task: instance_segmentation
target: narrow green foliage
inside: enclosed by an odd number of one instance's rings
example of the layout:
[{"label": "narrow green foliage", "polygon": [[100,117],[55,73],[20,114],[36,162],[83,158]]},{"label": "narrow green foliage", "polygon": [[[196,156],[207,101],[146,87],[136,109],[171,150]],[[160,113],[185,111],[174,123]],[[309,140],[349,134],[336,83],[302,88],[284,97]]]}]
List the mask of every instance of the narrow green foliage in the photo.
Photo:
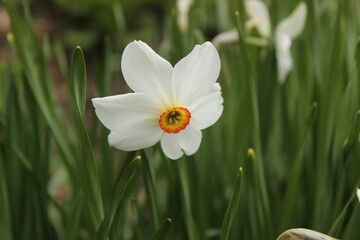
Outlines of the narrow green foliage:
[{"label": "narrow green foliage", "polygon": [[113,192],[112,197],[108,206],[106,212],[105,216],[102,222],[97,235],[97,239],[101,239],[104,240],[108,239],[109,230],[111,229],[113,221],[116,216],[119,212],[118,210],[123,198],[125,190],[126,190],[129,183],[132,180],[139,168],[141,163],[141,157],[139,156],[134,159],[129,164],[122,175],[115,184],[115,188]]},{"label": "narrow green foliage", "polygon": [[315,122],[316,122],[318,110],[318,106],[316,102],[311,106],[312,107],[306,119],[305,124],[305,128],[303,132],[302,138],[295,157],[291,168],[288,175],[289,177],[289,181],[287,190],[286,195],[286,200],[287,204],[284,212],[282,216],[282,227],[285,229],[289,227],[289,222],[291,222],[291,219],[295,217],[294,215],[296,204],[298,200],[297,197],[299,194],[299,187],[300,187],[299,183],[300,175],[303,169],[304,147],[310,131]]},{"label": "narrow green foliage", "polygon": [[[355,52],[355,56],[354,56],[356,64],[357,69],[359,73],[360,73],[360,37],[359,35],[358,39]],[[359,75],[360,78],[360,74]]]},{"label": "narrow green foliage", "polygon": [[307,128],[312,128],[312,127],[314,124],[317,118],[318,112],[318,106],[317,102],[314,102],[311,109],[310,114],[309,112],[307,119],[306,117],[306,121],[305,124]]},{"label": "narrow green foliage", "polygon": [[234,191],[232,198],[230,201],[224,217],[222,225],[221,230],[220,240],[225,240],[229,239],[229,235],[231,226],[234,219],[239,202],[240,198],[241,187],[242,177],[242,168],[239,168],[235,184]]},{"label": "narrow green foliage", "polygon": [[80,47],[78,45],[75,49],[73,56],[72,66],[72,70],[71,74],[74,92],[78,109],[80,113],[80,115],[83,115],[85,109],[86,97],[86,74],[85,61],[83,53]]},{"label": "narrow green foliage", "polygon": [[347,139],[346,140],[344,144],[343,155],[343,159],[346,160],[347,160],[348,157],[353,150],[356,145],[357,145],[359,141],[360,127],[360,109],[356,114],[356,116],[352,127]]},{"label": "narrow green foliage", "polygon": [[76,47],[73,58],[72,73],[73,91],[74,101],[76,105],[75,117],[78,127],[78,131],[80,147],[80,159],[78,162],[78,170],[81,176],[81,182],[85,197],[95,229],[98,229],[104,216],[98,171],[92,147],[82,116],[83,111],[85,107],[85,100],[86,96],[84,91],[86,83],[85,64],[84,58],[80,47]]},{"label": "narrow green foliage", "polygon": [[152,240],[164,240],[171,229],[172,222],[170,218],[168,218],[162,222],[159,227],[154,234],[151,239]]},{"label": "narrow green foliage", "polygon": [[199,240],[200,238],[195,221],[194,221],[191,202],[190,190],[189,177],[187,173],[188,169],[186,163],[187,159],[183,158],[182,158],[178,160],[177,161],[177,169],[178,173],[179,181],[181,185],[181,204],[184,212],[183,216],[185,221],[187,233],[187,238],[190,240]]},{"label": "narrow green foliage", "polygon": [[9,39],[18,57],[21,64],[22,70],[25,75],[32,92],[40,110],[49,125],[62,154],[63,154],[63,160],[69,171],[73,181],[76,182],[74,170],[73,155],[69,147],[69,143],[62,129],[64,127],[57,111],[56,112],[57,107],[54,103],[53,97],[55,96],[53,87],[50,89],[45,87],[50,85],[44,58],[40,45],[34,32],[30,25],[26,22],[16,13],[12,7],[7,4],[5,6],[10,18],[13,34],[14,35],[9,35]]},{"label": "narrow green foliage", "polygon": [[348,211],[350,205],[354,200],[357,201],[356,196],[355,198],[356,193],[355,193],[353,194],[352,194],[347,202],[339,215],[334,222],[329,231],[329,234],[334,236],[338,235],[342,225],[344,221],[344,219]]},{"label": "narrow green foliage", "polygon": [[147,196],[149,199],[149,203],[151,211],[153,223],[155,228],[159,228],[159,222],[160,222],[159,218],[159,214],[157,196],[154,184],[153,174],[151,168],[151,166],[147,157],[146,156],[145,151],[142,151],[143,164],[142,171],[143,176],[145,184]]},{"label": "narrow green foliage", "polygon": [[83,193],[84,192],[80,191],[75,198],[70,210],[70,212],[66,227],[66,234],[65,239],[68,240],[76,240],[78,235],[79,235],[79,229],[81,213],[83,209],[83,204],[84,198]]},{"label": "narrow green foliage", "polygon": [[11,240],[13,239],[12,228],[12,219],[10,209],[10,204],[9,200],[7,183],[4,166],[4,156],[2,151],[0,148],[0,230],[1,234],[0,239],[6,239]]}]

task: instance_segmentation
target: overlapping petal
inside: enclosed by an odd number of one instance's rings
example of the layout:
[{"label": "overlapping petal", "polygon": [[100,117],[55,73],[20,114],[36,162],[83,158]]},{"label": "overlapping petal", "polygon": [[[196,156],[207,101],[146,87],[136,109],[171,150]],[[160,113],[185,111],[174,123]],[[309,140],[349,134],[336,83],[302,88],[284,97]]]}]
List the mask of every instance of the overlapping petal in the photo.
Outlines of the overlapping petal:
[{"label": "overlapping petal", "polygon": [[223,99],[221,95],[221,88],[219,84],[215,83],[209,90],[201,95],[188,106],[189,110],[192,114],[191,120],[194,126],[200,129],[204,129],[214,124],[218,120],[221,115],[223,111]]},{"label": "overlapping petal", "polygon": [[279,23],[276,29],[276,33],[281,33],[286,34],[292,39],[297,38],[295,37],[299,36],[303,29],[305,24],[307,12],[307,8],[305,3],[301,2],[291,14],[286,18]]},{"label": "overlapping petal", "polygon": [[189,105],[202,94],[202,91],[206,91],[213,86],[219,76],[220,70],[220,59],[217,50],[210,42],[203,43],[205,44],[195,46],[191,53],[182,59],[175,65],[172,78],[174,95],[177,104],[184,106],[188,106]]},{"label": "overlapping petal", "polygon": [[247,12],[250,17],[246,24],[248,28],[255,26],[258,30],[261,35],[265,37],[270,37],[271,33],[271,23],[267,6],[261,1],[259,0],[246,0],[245,3],[245,8]]},{"label": "overlapping petal", "polygon": [[141,93],[145,93],[152,97],[158,105],[168,106],[171,104],[172,94],[171,78],[173,70],[173,68],[170,63],[153,51],[148,45],[141,41],[135,41],[129,44],[128,44],[123,53],[121,64],[122,71],[126,82],[131,89],[135,92]]},{"label": "overlapping petal", "polygon": [[201,131],[197,128],[193,127],[190,123],[185,129],[177,134],[173,134],[163,133],[161,139],[161,145],[164,152],[170,159],[176,159],[180,158],[183,154],[190,155],[194,154],[199,148],[201,141],[202,135]]},{"label": "overlapping petal", "polygon": [[101,98],[97,98],[91,99],[96,110],[96,114],[100,120],[111,132],[108,139],[109,144],[121,150],[130,151],[140,149],[151,146],[160,140],[161,134],[162,132],[157,122],[161,111],[154,103],[150,97],[142,93],[128,93],[130,94],[125,94]]}]

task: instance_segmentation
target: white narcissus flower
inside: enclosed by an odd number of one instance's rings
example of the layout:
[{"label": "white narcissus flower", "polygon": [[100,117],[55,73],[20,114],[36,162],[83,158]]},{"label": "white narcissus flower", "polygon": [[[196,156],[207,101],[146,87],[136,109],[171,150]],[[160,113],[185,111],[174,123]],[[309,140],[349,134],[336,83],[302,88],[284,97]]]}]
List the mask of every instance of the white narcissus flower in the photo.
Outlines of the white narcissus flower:
[{"label": "white narcissus flower", "polygon": [[291,45],[293,39],[299,36],[302,31],[304,27],[307,13],[307,8],[305,3],[301,2],[296,8],[293,13],[279,23],[276,28],[275,33],[276,49],[276,53],[278,73],[280,83],[284,82],[289,72],[291,71],[293,63],[290,49]]},{"label": "white narcissus flower", "polygon": [[260,34],[264,37],[269,38],[271,34],[271,24],[268,9],[264,3],[262,1],[258,0],[246,0],[245,3],[245,8],[250,18],[250,19],[246,21],[245,26],[246,24],[246,29],[249,30],[254,27],[256,27]]},{"label": "white narcissus flower", "polygon": [[357,196],[360,203],[360,189],[358,187],[357,189]]},{"label": "white narcissus flower", "polygon": [[121,64],[122,71],[127,85],[135,92],[119,95],[92,99],[98,118],[111,131],[108,137],[109,144],[120,150],[129,151],[137,150],[152,146],[159,141],[164,152],[170,159],[179,159],[183,154],[190,155],[194,154],[199,148],[202,136],[201,130],[210,126],[218,120],[223,110],[220,84],[216,83],[220,70],[220,58],[214,46],[209,42],[195,46],[191,53],[179,61],[174,67],[167,61],[154,52],[148,45],[140,41],[135,41],[127,45],[123,53]]},{"label": "white narcissus flower", "polygon": [[[305,3],[301,2],[291,14],[277,25],[275,32],[275,38],[278,79],[280,83],[284,83],[285,79],[292,68],[293,64],[291,53],[292,40],[300,35],[304,27],[307,13],[307,8]],[[269,39],[271,35],[271,24],[268,9],[262,1],[258,0],[245,0],[245,9],[250,18],[245,24],[246,30],[248,31],[255,27],[263,38]],[[217,35],[212,41],[217,47],[231,42],[237,41],[238,39],[237,31],[234,29]]]},{"label": "white narcissus flower", "polygon": [[176,1],[177,13],[177,21],[179,28],[180,26],[181,31],[186,31],[188,27],[188,23],[189,13],[190,8],[193,3],[193,0],[178,0]]},{"label": "white narcissus flower", "polygon": [[237,42],[239,38],[238,37],[238,31],[235,29],[231,29],[231,30],[224,32],[221,33],[214,37],[211,42],[213,43],[216,48],[220,48],[223,45],[229,44],[235,42]]},{"label": "white narcissus flower", "polygon": [[[277,25],[275,32],[275,36],[276,52],[278,75],[278,81],[283,84],[289,72],[291,71],[293,64],[290,47],[291,47],[292,41],[295,38],[301,33],[304,27],[307,13],[307,8],[305,3],[301,2],[291,14]],[[270,35],[270,31],[271,27],[269,15],[268,10],[266,6],[262,1],[258,0],[245,0],[245,6],[246,10],[251,19],[247,21],[247,28],[254,26],[256,27],[261,35],[267,39]]]}]

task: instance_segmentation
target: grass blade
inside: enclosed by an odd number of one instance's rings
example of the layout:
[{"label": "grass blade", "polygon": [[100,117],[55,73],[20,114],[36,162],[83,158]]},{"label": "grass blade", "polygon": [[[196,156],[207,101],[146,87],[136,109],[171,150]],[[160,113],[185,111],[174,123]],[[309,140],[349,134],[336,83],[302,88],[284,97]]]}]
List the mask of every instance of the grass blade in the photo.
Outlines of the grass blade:
[{"label": "grass blade", "polygon": [[114,219],[118,213],[118,209],[123,198],[124,193],[129,183],[133,178],[141,164],[141,157],[139,156],[134,159],[129,164],[122,175],[118,180],[111,199],[110,203],[107,208],[105,217],[102,222],[97,235],[97,239],[101,239],[105,240],[108,238],[108,234],[111,228]]},{"label": "grass blade", "polygon": [[236,213],[240,198],[241,187],[242,173],[242,168],[239,168],[238,174],[236,179],[234,192],[232,198],[229,203],[227,210],[224,217],[223,222],[221,229],[220,240],[227,240],[229,237],[230,228]]},{"label": "grass blade", "polygon": [[170,218],[167,218],[167,219],[163,221],[160,225],[160,226],[157,231],[156,231],[151,239],[152,240],[161,240],[165,239],[166,235],[168,234],[171,229],[171,226],[172,222]]},{"label": "grass blade", "polygon": [[74,92],[75,97],[78,109],[81,115],[83,114],[85,109],[86,95],[86,74],[85,61],[83,53],[80,47],[78,45],[75,49],[73,57],[72,67],[72,80]]},{"label": "grass blade", "polygon": [[104,216],[103,209],[101,192],[100,188],[99,177],[95,159],[92,147],[82,116],[85,106],[85,101],[86,95],[84,90],[86,85],[85,62],[81,47],[76,47],[73,57],[72,73],[73,91],[73,95],[76,107],[75,115],[80,143],[81,154],[80,160],[78,163],[78,168],[81,176],[81,180],[85,198],[88,205],[93,222],[96,230],[98,229]]},{"label": "grass blade", "polygon": [[66,228],[66,235],[65,239],[68,240],[76,240],[79,234],[79,222],[81,214],[82,209],[83,197],[83,193],[81,192],[79,192],[75,198],[75,199],[71,208],[70,215],[68,219],[67,225]]}]

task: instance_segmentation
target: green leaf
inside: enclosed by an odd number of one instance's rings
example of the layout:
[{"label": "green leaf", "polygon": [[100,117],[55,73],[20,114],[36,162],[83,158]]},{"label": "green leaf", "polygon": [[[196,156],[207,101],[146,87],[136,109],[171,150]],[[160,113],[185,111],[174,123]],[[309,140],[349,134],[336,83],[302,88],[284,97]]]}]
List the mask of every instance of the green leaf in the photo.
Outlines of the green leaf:
[{"label": "green leaf", "polygon": [[120,205],[123,198],[124,193],[129,183],[132,179],[137,171],[141,163],[141,157],[139,156],[132,160],[116,183],[116,186],[113,193],[109,204],[107,208],[105,217],[102,222],[97,235],[97,239],[101,239],[106,240],[108,237],[109,230],[110,230],[114,219],[117,213],[119,213],[118,209]]},{"label": "green leaf", "polygon": [[149,199],[149,201],[151,212],[153,223],[156,229],[157,227],[158,229],[160,220],[158,212],[158,205],[154,183],[153,176],[149,162],[147,157],[146,156],[145,151],[142,151],[143,161],[143,163],[142,172],[145,184],[146,192]]},{"label": "green leaf", "polygon": [[85,61],[83,53],[81,47],[77,46],[75,49],[73,57],[72,66],[73,66],[72,70],[72,80],[74,92],[78,109],[80,113],[80,115],[83,115],[85,109],[86,97],[86,74]]},{"label": "green leaf", "polygon": [[242,168],[239,168],[238,174],[236,179],[234,192],[229,204],[223,220],[223,223],[221,229],[220,240],[226,240],[229,238],[229,234],[231,226],[232,223],[239,203],[240,197],[241,188],[242,172]]},{"label": "green leaf", "polygon": [[76,106],[75,114],[80,144],[80,160],[78,163],[78,169],[81,176],[81,180],[85,198],[96,230],[98,229],[104,216],[103,209],[101,192],[100,188],[99,177],[96,163],[90,139],[87,132],[82,116],[83,111],[85,107],[85,101],[86,95],[83,89],[86,89],[85,84],[86,84],[85,63],[83,55],[80,47],[76,47],[73,58],[72,72],[73,92],[73,98]]},{"label": "green leaf", "polygon": [[4,239],[9,239],[9,240],[13,239],[12,232],[12,224],[10,208],[9,194],[9,190],[7,186],[7,181],[4,168],[3,161],[5,158],[3,157],[3,153],[4,152],[0,151],[0,230],[1,234]]},{"label": "green leaf", "polygon": [[171,226],[172,222],[170,218],[167,218],[167,219],[163,221],[160,225],[160,226],[154,234],[152,238],[150,239],[155,240],[161,240],[165,239],[165,238],[171,229]]},{"label": "green leaf", "polygon": [[356,145],[359,141],[360,127],[360,109],[356,114],[356,116],[353,125],[349,134],[349,136],[346,140],[345,145],[344,143],[343,158],[346,161],[349,155],[352,151]]},{"label": "green leaf", "polygon": [[355,60],[357,69],[360,74],[360,37],[359,37],[357,42],[355,54]]},{"label": "green leaf", "polygon": [[73,181],[76,182],[73,160],[74,156],[70,150],[69,143],[64,131],[63,123],[56,109],[60,108],[58,103],[57,105],[54,98],[55,94],[53,90],[55,88],[49,88],[51,85],[47,65],[46,67],[44,56],[36,35],[31,26],[13,9],[9,3],[5,2],[5,7],[9,16],[13,33],[8,35],[8,40],[11,46],[15,51],[21,65],[21,69],[24,74],[38,105],[52,132],[62,154],[64,162],[69,171]]},{"label": "green leaf", "polygon": [[83,205],[83,199],[84,201],[83,193],[84,192],[80,191],[75,198],[74,202],[72,204],[69,217],[67,221],[66,231],[66,235],[65,239],[68,240],[74,240],[78,239],[79,231],[79,222]]}]

